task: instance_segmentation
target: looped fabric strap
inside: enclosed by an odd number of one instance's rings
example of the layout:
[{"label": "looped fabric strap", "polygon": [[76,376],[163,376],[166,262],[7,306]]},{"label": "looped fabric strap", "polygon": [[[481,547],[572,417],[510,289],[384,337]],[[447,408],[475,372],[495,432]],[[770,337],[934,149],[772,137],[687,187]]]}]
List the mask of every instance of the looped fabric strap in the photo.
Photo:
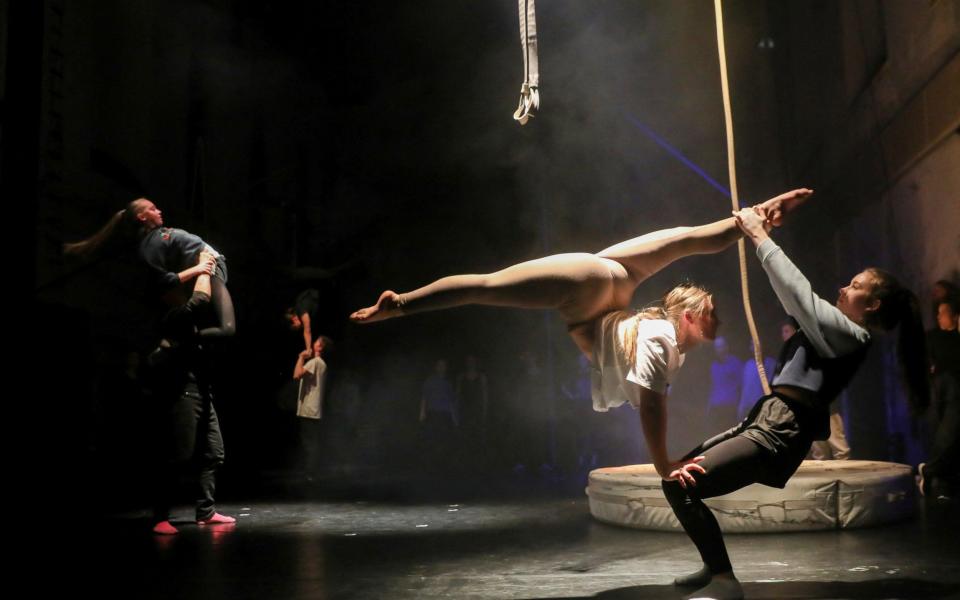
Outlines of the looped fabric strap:
[{"label": "looped fabric strap", "polygon": [[539,111],[539,76],[535,8],[535,0],[519,0],[519,16],[521,44],[524,56],[524,77],[519,104],[514,114],[513,118],[523,125]]}]

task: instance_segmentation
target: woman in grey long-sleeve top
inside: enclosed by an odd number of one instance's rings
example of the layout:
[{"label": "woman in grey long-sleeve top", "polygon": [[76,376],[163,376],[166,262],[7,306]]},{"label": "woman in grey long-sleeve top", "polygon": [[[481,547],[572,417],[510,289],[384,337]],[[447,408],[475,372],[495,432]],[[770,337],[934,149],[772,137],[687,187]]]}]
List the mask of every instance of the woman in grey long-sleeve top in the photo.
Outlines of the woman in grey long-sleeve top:
[{"label": "woman in grey long-sleeve top", "polygon": [[802,273],[768,235],[762,215],[750,208],[735,213],[739,227],[756,244],[758,257],[783,308],[799,322],[800,330],[783,345],[772,383],[772,394],[759,399],[746,419],[737,426],[702,443],[687,456],[704,456],[702,461],[678,468],[687,473],[663,481],[663,490],[676,515],[701,554],[704,565],[700,571],[674,580],[678,586],[702,588],[691,597],[731,599],[743,598],[742,588],[734,575],[716,518],[701,500],[729,493],[755,482],[782,488],[799,466],[814,440],[825,439],[829,434],[829,404],[847,384],[863,360],[874,333],[899,326],[899,356],[912,403],[922,410],[928,399],[922,320],[916,297],[887,272],[872,267],[854,276],[849,285],[841,289],[835,306],[817,296]]},{"label": "woman in grey long-sleeve top", "polygon": [[[130,202],[126,208],[114,214],[102,228],[92,236],[80,242],[64,244],[64,254],[88,258],[97,254],[109,243],[116,242],[129,244],[135,240],[138,246],[138,253],[143,262],[154,274],[154,285],[151,291],[161,295],[204,274],[211,275],[212,294],[211,303],[218,325],[204,327],[200,332],[203,337],[227,337],[235,334],[235,315],[232,298],[226,286],[227,272],[225,257],[199,237],[183,230],[163,227],[162,213],[153,202],[145,198],[139,198]],[[204,251],[208,255],[205,261],[197,261]]]}]

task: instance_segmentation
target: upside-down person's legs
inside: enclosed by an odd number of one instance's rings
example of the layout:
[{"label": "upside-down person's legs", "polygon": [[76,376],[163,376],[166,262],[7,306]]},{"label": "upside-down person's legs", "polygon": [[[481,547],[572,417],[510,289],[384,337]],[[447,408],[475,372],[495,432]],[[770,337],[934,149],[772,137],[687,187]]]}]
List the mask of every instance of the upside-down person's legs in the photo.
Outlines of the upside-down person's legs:
[{"label": "upside-down person's legs", "polygon": [[372,322],[402,315],[472,304],[538,309],[559,309],[567,322],[576,322],[593,318],[610,309],[614,278],[627,275],[617,263],[586,253],[570,253],[550,256],[521,263],[490,274],[473,274],[449,276],[407,293],[384,292],[376,305],[357,311],[350,316],[354,322]]},{"label": "upside-down person's legs", "polygon": [[704,504],[703,499],[726,494],[757,481],[766,467],[767,451],[747,438],[735,436],[716,444],[704,453],[705,458],[700,464],[707,472],[694,474],[697,484],[684,489],[678,481],[662,481],[662,487],[665,495],[679,521],[699,551],[705,567],[699,572],[676,579],[678,585],[695,587],[712,586],[711,590],[702,590],[705,597],[742,598],[742,590],[734,576],[719,525],[711,510]]}]

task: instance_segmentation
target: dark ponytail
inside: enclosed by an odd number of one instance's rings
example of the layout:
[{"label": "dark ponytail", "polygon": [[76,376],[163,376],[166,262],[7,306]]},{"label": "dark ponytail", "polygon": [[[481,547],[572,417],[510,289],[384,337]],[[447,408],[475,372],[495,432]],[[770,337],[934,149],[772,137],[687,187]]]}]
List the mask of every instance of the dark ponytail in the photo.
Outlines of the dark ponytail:
[{"label": "dark ponytail", "polygon": [[930,396],[929,381],[929,369],[924,331],[919,301],[914,293],[901,285],[899,281],[890,273],[876,268],[871,268],[866,270],[874,279],[873,298],[879,300],[880,304],[877,310],[867,315],[866,320],[867,324],[887,331],[899,327],[897,353],[911,406],[915,414],[922,413],[928,405]]},{"label": "dark ponytail", "polygon": [[96,256],[106,246],[111,243],[132,243],[139,235],[142,226],[136,218],[145,199],[137,199],[130,202],[126,208],[115,213],[100,230],[88,238],[79,242],[67,243],[63,245],[63,255],[87,259]]}]

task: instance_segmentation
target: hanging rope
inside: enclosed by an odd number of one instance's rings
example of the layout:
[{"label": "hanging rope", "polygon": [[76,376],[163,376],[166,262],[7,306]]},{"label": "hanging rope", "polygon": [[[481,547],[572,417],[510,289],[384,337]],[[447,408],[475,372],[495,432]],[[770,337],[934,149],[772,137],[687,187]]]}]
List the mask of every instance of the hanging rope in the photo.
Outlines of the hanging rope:
[{"label": "hanging rope", "polygon": [[[735,153],[731,106],[727,72],[721,0],[714,0],[715,6],[718,49],[726,130],[728,164],[732,207],[735,212],[740,209],[736,176]],[[752,311],[749,294],[745,241],[741,238],[738,242],[738,248],[740,264],[741,288],[745,313],[750,333],[753,341],[754,357],[760,381],[765,394],[771,394],[770,387],[763,363],[763,353]]]},{"label": "hanging rope", "polygon": [[526,124],[529,119],[535,116],[539,108],[539,76],[535,8],[535,0],[518,0],[521,44],[524,56],[524,77],[519,104],[513,116],[521,125]]}]

